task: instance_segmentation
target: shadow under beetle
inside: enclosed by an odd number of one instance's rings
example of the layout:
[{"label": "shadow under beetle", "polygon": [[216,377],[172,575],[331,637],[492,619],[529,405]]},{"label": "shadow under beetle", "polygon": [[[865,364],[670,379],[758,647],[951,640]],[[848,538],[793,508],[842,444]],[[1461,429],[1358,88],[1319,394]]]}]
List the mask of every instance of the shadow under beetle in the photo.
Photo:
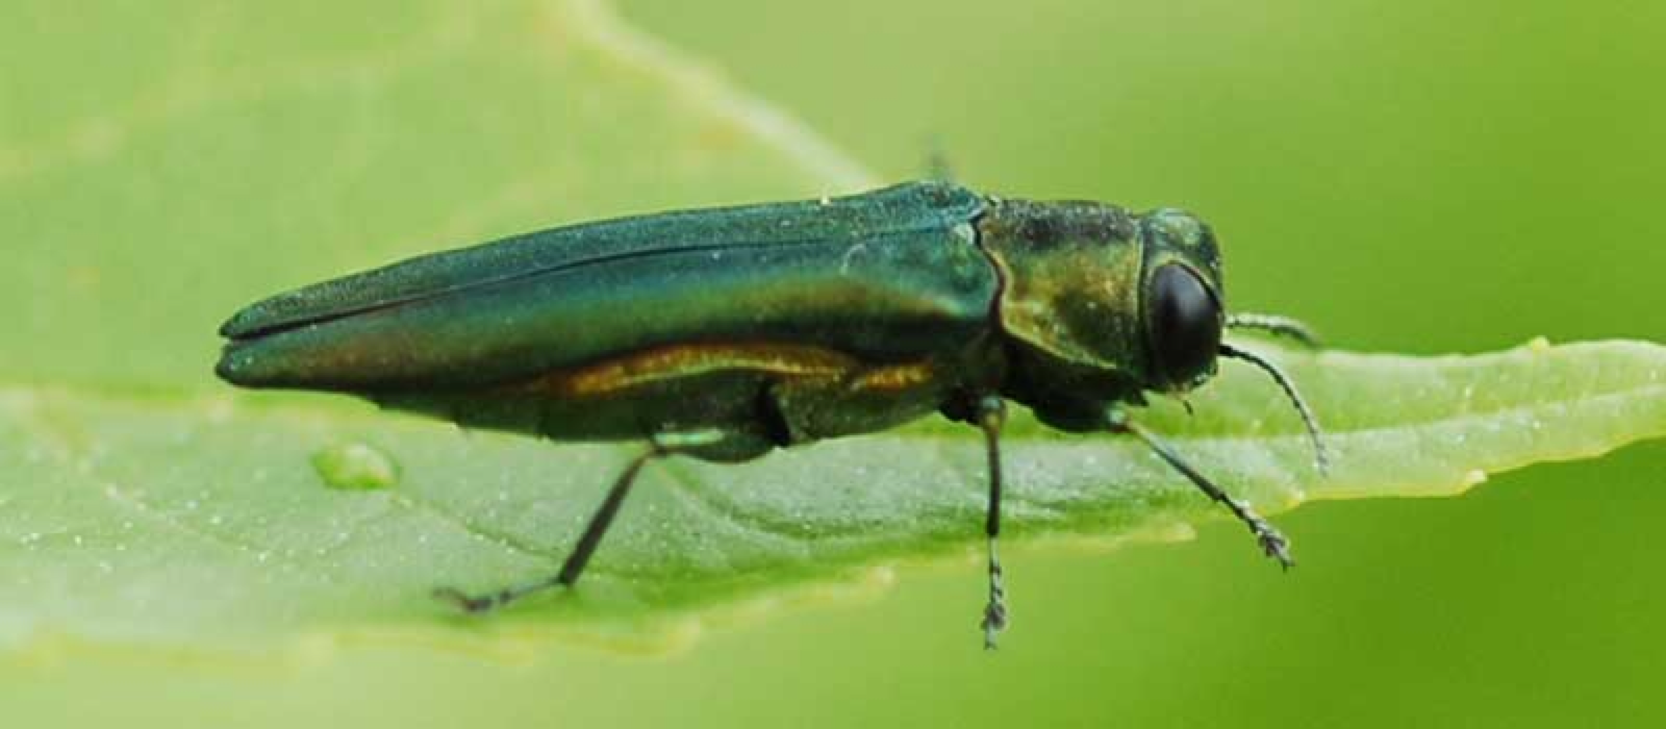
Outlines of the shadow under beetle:
[{"label": "shadow under beetle", "polygon": [[1220,253],[1210,228],[1185,211],[1162,209],[1140,214],[1093,202],[1034,202],[988,197],[948,182],[914,182],[842,198],[663,213],[558,228],[419,258],[277,295],[238,312],[220,330],[229,339],[216,372],[238,386],[347,392],[391,408],[439,416],[467,427],[514,431],[561,440],[636,440],[647,446],[619,475],[557,575],[477,597],[444,588],[436,593],[470,611],[485,611],[545,588],[575,584],[646,463],[671,455],[740,463],[781,447],[889,428],[937,412],[983,432],[988,455],[988,600],[982,622],[988,648],[1008,622],[997,549],[1002,486],[999,439],[1008,398],[1028,406],[1043,423],[1068,432],[1106,431],[1134,436],[1249,527],[1265,554],[1289,566],[1288,542],[1275,528],[1187,464],[1177,451],[1128,416],[1124,407],[1145,405],[1144,393],[1180,394],[1210,379],[1221,356],[1242,359],[1269,373],[1297,407],[1312,437],[1319,468],[1326,464],[1316,420],[1287,377],[1268,360],[1220,341],[1224,327],[1254,328],[1315,343],[1305,326],[1283,317],[1224,314]]}]

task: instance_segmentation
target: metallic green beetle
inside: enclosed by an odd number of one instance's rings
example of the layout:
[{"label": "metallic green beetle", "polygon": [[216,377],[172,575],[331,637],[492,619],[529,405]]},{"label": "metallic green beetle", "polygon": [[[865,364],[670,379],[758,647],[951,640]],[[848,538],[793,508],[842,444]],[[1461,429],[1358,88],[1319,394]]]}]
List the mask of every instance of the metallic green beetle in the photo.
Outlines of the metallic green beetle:
[{"label": "metallic green beetle", "polygon": [[1288,566],[1287,542],[1273,527],[1185,463],[1173,449],[1126,416],[1123,405],[1144,405],[1144,392],[1181,393],[1212,377],[1218,355],[1244,359],[1270,373],[1295,403],[1325,464],[1317,423],[1286,377],[1265,359],[1221,342],[1222,327],[1254,328],[1313,341],[1304,326],[1279,316],[1225,316],[1219,253],[1210,228],[1188,213],[1165,209],[1139,215],[1090,201],[1040,203],[989,197],[946,182],[915,182],[842,198],[665,213],[559,228],[415,259],[274,296],[240,311],[220,329],[228,342],[216,372],[237,386],[334,391],[362,396],[387,407],[430,414],[470,427],[514,431],[561,440],[637,440],[648,444],[620,475],[557,575],[476,598],[448,588],[436,593],[474,612],[500,606],[539,589],[574,585],[645,463],[674,454],[730,463],[752,459],[778,447],[885,429],[934,413],[978,426],[985,435],[989,465],[988,536],[989,599],[982,622],[987,646],[1007,623],[996,542],[1000,525],[1001,475],[998,441],[1007,398],[1029,406],[1042,422],[1067,431],[1106,431],[1134,435],[1249,526],[1267,555]]}]

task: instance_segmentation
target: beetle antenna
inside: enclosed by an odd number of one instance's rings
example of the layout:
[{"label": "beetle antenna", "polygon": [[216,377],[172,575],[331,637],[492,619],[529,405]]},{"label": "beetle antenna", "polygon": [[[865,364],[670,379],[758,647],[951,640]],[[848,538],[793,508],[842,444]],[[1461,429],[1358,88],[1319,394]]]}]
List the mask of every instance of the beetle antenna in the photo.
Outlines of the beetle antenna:
[{"label": "beetle antenna", "polygon": [[1281,388],[1297,410],[1306,428],[1312,443],[1315,455],[1315,465],[1321,474],[1328,473],[1329,459],[1317,418],[1290,379],[1277,365],[1257,354],[1222,343],[1218,351],[1221,356],[1246,361],[1267,373]]},{"label": "beetle antenna", "polygon": [[1279,336],[1289,337],[1309,347],[1318,348],[1322,346],[1320,339],[1313,329],[1301,321],[1286,316],[1251,313],[1239,313],[1226,316],[1225,327],[1257,330]]}]

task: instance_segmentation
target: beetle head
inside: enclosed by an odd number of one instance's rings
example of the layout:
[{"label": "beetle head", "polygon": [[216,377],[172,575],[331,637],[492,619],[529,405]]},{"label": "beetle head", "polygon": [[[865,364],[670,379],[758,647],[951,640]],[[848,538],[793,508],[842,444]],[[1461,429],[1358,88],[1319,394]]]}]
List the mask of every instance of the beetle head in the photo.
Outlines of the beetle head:
[{"label": "beetle head", "polygon": [[1140,390],[1179,392],[1198,385],[1213,374],[1224,324],[1219,254],[1211,229],[1191,214],[1166,208],[1136,216],[1114,206],[1092,203],[1007,201],[984,218],[981,242],[1001,270],[1004,285],[998,310],[1003,331],[1021,345],[1022,368],[1090,400],[1125,399]]},{"label": "beetle head", "polygon": [[1224,328],[1257,329],[1314,343],[1313,335],[1297,322],[1281,317],[1251,314],[1226,316],[1219,249],[1211,229],[1190,212],[1163,208],[1136,216],[1114,206],[1090,203],[1039,203],[1008,201],[995,205],[980,223],[980,242],[1001,272],[1003,288],[996,308],[1011,362],[1001,392],[1028,405],[1048,424],[1068,430],[1103,429],[1106,406],[1124,402],[1143,402],[1142,392],[1183,393],[1215,375],[1220,357],[1240,359],[1264,371],[1283,389],[1300,414],[1310,434],[1321,470],[1326,461],[1317,421],[1289,378],[1271,360],[1221,341]]}]

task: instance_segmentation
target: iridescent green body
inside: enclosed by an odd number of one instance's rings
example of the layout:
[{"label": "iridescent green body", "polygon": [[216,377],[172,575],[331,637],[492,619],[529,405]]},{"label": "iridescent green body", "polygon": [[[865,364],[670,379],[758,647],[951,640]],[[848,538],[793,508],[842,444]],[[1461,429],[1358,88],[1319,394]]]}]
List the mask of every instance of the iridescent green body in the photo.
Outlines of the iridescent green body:
[{"label": "iridescent green body", "polygon": [[273,297],[237,313],[221,331],[231,340],[218,369],[222,377],[239,385],[336,391],[361,395],[386,406],[437,415],[470,427],[515,430],[562,440],[634,439],[704,430],[723,436],[690,454],[720,460],[744,460],[778,446],[882,429],[938,411],[963,419],[975,398],[994,392],[1030,405],[1047,421],[1066,428],[1102,414],[1105,403],[1136,400],[1149,381],[1140,278],[1156,258],[1182,258],[1219,292],[1218,254],[1201,224],[1175,234],[1168,211],[1140,217],[1101,203],[1002,201],[944,182],[917,182],[844,198],[658,214],[561,228],[412,260]]},{"label": "iridescent green body", "polygon": [[[665,213],[559,228],[409,261],[278,295],[237,313],[220,331],[229,339],[217,373],[239,386],[335,391],[364,396],[387,407],[435,415],[469,427],[509,430],[561,440],[635,440],[648,447],[625,467],[556,576],[482,596],[446,589],[437,594],[472,611],[488,610],[544,588],[574,585],[647,461],[676,454],[726,462],[752,459],[778,447],[889,428],[934,413],[978,426],[985,435],[989,465],[989,598],[983,624],[988,647],[1007,620],[996,542],[1000,527],[1001,479],[999,440],[1007,399],[1028,404],[1041,420],[1061,429],[1132,434],[1248,525],[1267,554],[1289,565],[1286,542],[1271,526],[1183,462],[1173,449],[1126,417],[1121,406],[1143,404],[1145,391],[1181,392],[1210,378],[1218,355],[1244,358],[1270,372],[1291,395],[1317,440],[1317,423],[1275,365],[1220,341],[1226,326],[1218,251],[1210,230],[1190,214],[1166,209],[1139,215],[1102,203],[1005,201],[945,182],[918,182],[836,199]],[[1300,325],[1277,317],[1240,318],[1243,326],[1303,334]]]}]

